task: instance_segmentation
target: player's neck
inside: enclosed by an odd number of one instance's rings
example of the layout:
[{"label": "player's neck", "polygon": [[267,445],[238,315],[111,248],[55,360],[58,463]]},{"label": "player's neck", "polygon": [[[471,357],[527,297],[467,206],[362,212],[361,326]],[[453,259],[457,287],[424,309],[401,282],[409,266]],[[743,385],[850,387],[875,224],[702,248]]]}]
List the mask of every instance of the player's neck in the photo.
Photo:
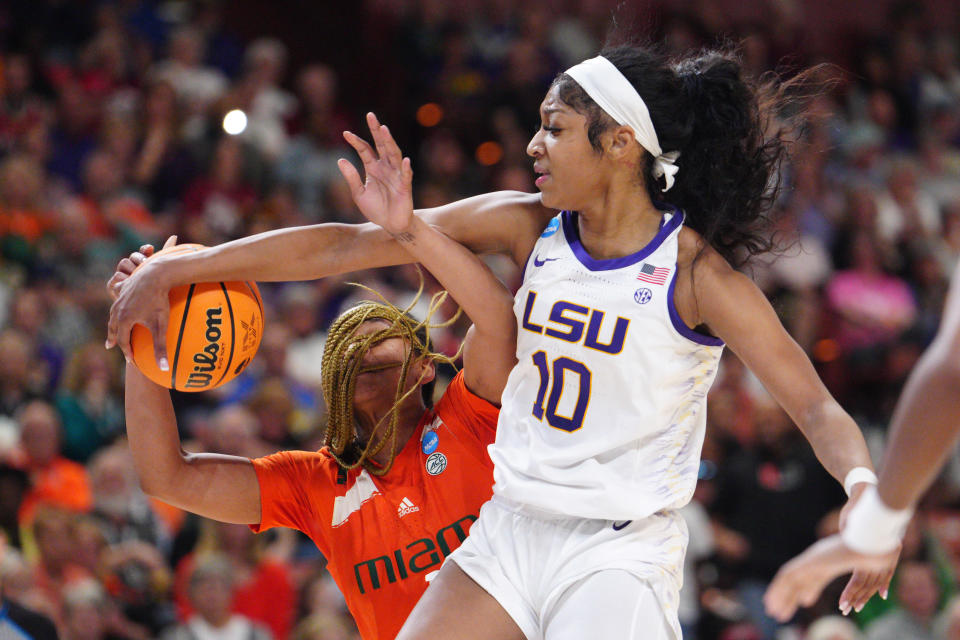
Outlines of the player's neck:
[{"label": "player's neck", "polygon": [[654,205],[645,191],[641,195],[632,190],[630,192],[618,191],[610,194],[593,208],[579,211],[578,226],[581,243],[591,257],[598,260],[622,257],[637,252],[647,245],[658,233],[663,215]]}]

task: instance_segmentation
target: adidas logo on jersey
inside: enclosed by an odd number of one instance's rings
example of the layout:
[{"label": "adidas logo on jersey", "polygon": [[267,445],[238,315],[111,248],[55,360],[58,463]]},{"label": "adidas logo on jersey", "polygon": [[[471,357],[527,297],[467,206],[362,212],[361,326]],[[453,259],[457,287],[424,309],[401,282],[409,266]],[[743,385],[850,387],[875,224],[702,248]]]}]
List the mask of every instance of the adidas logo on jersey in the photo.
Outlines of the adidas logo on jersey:
[{"label": "adidas logo on jersey", "polygon": [[415,505],[405,496],[400,503],[398,510],[398,517],[402,518],[403,517],[411,513],[419,511],[419,508]]}]

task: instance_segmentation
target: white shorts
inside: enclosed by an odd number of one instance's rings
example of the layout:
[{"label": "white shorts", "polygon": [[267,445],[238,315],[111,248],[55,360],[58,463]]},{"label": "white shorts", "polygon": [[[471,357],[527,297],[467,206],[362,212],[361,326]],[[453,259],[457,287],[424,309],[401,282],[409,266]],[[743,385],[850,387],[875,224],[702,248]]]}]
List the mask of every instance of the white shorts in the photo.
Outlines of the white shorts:
[{"label": "white shorts", "polygon": [[532,515],[529,510],[496,497],[482,506],[479,518],[472,526],[467,540],[448,558],[493,596],[518,625],[528,640],[581,640],[588,637],[615,640],[680,640],[681,636],[677,614],[682,562],[686,544],[686,527],[677,513],[660,513],[640,521],[617,523],[603,520],[565,519]]}]

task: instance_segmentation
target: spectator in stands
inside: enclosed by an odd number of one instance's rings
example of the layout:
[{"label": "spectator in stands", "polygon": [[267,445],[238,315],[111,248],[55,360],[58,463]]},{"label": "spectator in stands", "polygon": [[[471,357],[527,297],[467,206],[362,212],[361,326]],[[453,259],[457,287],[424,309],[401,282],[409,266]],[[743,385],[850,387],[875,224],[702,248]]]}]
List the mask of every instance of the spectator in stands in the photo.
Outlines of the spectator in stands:
[{"label": "spectator in stands", "polygon": [[815,621],[807,630],[805,640],[863,640],[863,635],[855,624],[848,619],[836,615],[821,618]]},{"label": "spectator in stands", "polygon": [[197,167],[193,157],[182,143],[183,130],[182,111],[177,101],[175,90],[170,83],[162,80],[154,80],[145,87],[143,99],[143,133],[137,157],[130,168],[132,181],[148,194],[151,211],[172,211],[192,179]]},{"label": "spectator in stands", "polygon": [[0,604],[0,638],[12,640],[57,640],[58,636],[55,625],[47,616],[24,605],[17,596],[16,587],[10,588],[9,583],[12,579],[16,580],[15,572],[19,569],[21,575],[25,574],[25,565],[14,550],[0,546]]},{"label": "spectator in stands", "polygon": [[[265,640],[286,638],[286,635],[273,635],[265,628],[241,614],[232,613],[235,573],[235,566],[224,554],[213,553],[198,559],[196,565],[190,570],[188,591],[190,606],[194,610],[185,623],[174,628],[163,636],[163,640],[187,640],[220,638],[224,640]],[[272,598],[272,593],[270,598],[260,598],[268,604]]]},{"label": "spectator in stands", "polygon": [[899,568],[896,594],[902,607],[889,613],[874,621],[867,629],[866,640],[902,640],[906,638],[913,640],[937,640],[933,634],[932,625],[939,597],[939,589],[933,568],[929,563],[917,561],[904,562]]},{"label": "spectator in stands", "polygon": [[286,148],[288,141],[286,121],[294,115],[296,102],[294,97],[281,88],[287,60],[287,48],[281,41],[273,38],[259,38],[248,46],[245,57],[245,74],[228,99],[231,107],[237,106],[243,109],[247,117],[247,126],[240,135],[270,161],[278,159]]},{"label": "spectator in stands", "polygon": [[198,29],[191,26],[182,26],[171,34],[169,44],[169,58],[158,63],[152,73],[153,79],[168,82],[174,89],[180,102],[184,105],[186,116],[186,135],[193,139],[203,133],[203,119],[211,105],[223,95],[228,88],[227,79],[219,70],[202,65],[206,46],[203,35]]},{"label": "spectator in stands", "polygon": [[47,375],[46,368],[36,356],[34,344],[26,334],[14,329],[0,330],[0,416],[13,417],[18,410],[30,401],[41,397],[45,390]]},{"label": "spectator in stands", "polygon": [[754,447],[735,452],[724,462],[717,476],[718,490],[712,509],[718,535],[738,540],[736,546],[717,541],[718,552],[726,555],[727,566],[738,576],[739,595],[753,622],[760,627],[763,640],[773,640],[777,627],[777,623],[763,613],[762,595],[767,585],[781,565],[791,557],[789,549],[803,550],[816,539],[816,525],[827,512],[841,504],[843,495],[820,466],[810,448],[793,427],[789,418],[770,398],[761,399],[753,411],[758,444]]},{"label": "spectator in stands", "polygon": [[348,152],[339,133],[345,129],[348,123],[337,110],[337,76],[332,69],[323,65],[312,65],[302,71],[298,79],[300,110],[297,116],[299,132],[289,143],[275,168],[277,180],[291,188],[299,207],[311,220],[319,222],[328,219],[325,203],[326,191],[332,183],[341,180],[336,162]]},{"label": "spectator in stands", "polygon": [[62,432],[59,417],[52,405],[40,400],[36,400],[26,405],[17,415],[24,455],[24,467],[30,478],[30,488],[21,505],[18,517],[21,525],[30,525],[35,512],[41,505],[53,505],[78,512],[88,512],[92,506],[92,497],[87,473],[83,466],[62,456],[61,451]]},{"label": "spectator in stands", "polygon": [[181,237],[210,246],[239,237],[252,215],[257,198],[257,193],[244,174],[244,150],[241,142],[233,136],[222,136],[217,143],[209,173],[195,180],[184,195]]},{"label": "spectator in stands", "polygon": [[207,434],[204,450],[214,452],[253,458],[275,452],[276,448],[271,446],[260,437],[260,424],[255,414],[244,405],[233,404],[222,407],[215,411],[209,422],[210,427]]},{"label": "spectator in stands", "polygon": [[107,544],[115,545],[128,541],[138,541],[162,548],[168,547],[169,537],[155,513],[148,499],[140,490],[128,448],[121,443],[100,450],[91,460],[88,466],[93,500],[92,516],[103,533]]},{"label": "spectator in stands", "polygon": [[[264,545],[266,540],[255,535],[247,526],[202,520],[200,538],[193,554],[184,558],[177,570],[175,596],[182,620],[189,620],[197,604],[189,577],[212,555],[228,562],[231,568],[230,595],[229,606],[231,610],[267,627],[275,638],[286,638],[292,628],[295,614],[296,598],[289,566],[265,553]],[[268,599],[263,594],[271,594]]]},{"label": "spectator in stands", "polygon": [[48,612],[60,628],[63,623],[64,588],[70,585],[91,577],[89,571],[76,561],[75,535],[76,513],[56,507],[44,505],[38,508],[30,529],[35,549],[36,560],[32,565],[32,581],[40,596],[46,604]]},{"label": "spectator in stands", "polygon": [[6,258],[29,265],[33,259],[40,240],[55,228],[55,219],[46,202],[45,193],[45,174],[43,168],[32,158],[23,154],[8,156],[0,165],[0,250]]},{"label": "spectator in stands", "polygon": [[64,437],[64,456],[84,463],[99,449],[110,443],[123,431],[123,407],[118,400],[121,387],[118,362],[112,355],[104,351],[99,343],[92,342],[84,345],[72,354],[67,364],[55,403],[63,425]]}]

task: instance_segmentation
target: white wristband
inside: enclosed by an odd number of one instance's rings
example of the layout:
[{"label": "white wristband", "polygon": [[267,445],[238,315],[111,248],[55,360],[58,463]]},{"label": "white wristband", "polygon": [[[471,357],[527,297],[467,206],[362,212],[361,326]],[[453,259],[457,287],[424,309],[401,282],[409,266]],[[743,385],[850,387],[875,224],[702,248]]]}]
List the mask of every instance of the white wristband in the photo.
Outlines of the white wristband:
[{"label": "white wristband", "polygon": [[843,484],[845,492],[849,498],[854,485],[862,482],[866,482],[874,485],[878,485],[878,479],[874,471],[866,467],[860,466],[852,468],[846,475]]},{"label": "white wristband", "polygon": [[863,554],[874,555],[886,553],[895,549],[900,542],[913,513],[913,509],[896,510],[889,508],[882,501],[875,486],[869,486],[851,510],[841,534],[844,544],[850,549]]}]

